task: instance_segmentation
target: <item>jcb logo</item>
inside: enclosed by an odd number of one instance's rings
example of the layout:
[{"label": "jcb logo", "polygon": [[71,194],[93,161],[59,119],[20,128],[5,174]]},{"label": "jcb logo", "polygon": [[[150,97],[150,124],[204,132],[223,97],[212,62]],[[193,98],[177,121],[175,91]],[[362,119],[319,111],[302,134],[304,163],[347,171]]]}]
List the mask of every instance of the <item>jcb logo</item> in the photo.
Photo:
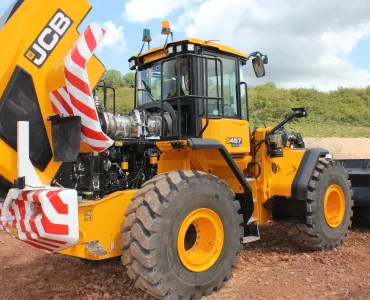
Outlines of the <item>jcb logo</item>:
[{"label": "jcb logo", "polygon": [[56,13],[44,28],[37,38],[26,52],[24,56],[29,60],[35,65],[40,68],[41,68],[53,51],[67,31],[71,26],[74,22],[64,13],[59,8]]}]

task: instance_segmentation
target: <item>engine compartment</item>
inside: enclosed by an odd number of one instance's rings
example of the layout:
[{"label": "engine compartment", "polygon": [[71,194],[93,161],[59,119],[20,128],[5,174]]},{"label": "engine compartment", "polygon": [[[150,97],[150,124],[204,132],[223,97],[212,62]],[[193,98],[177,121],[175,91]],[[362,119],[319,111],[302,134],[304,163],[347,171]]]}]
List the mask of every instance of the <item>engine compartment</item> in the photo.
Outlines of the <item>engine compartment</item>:
[{"label": "engine compartment", "polygon": [[115,115],[106,111],[100,104],[96,96],[95,102],[102,128],[107,135],[114,140],[114,145],[102,152],[80,153],[76,161],[63,163],[60,169],[52,182],[52,185],[76,189],[81,198],[91,200],[98,200],[111,193],[122,190],[133,189],[139,189],[143,183],[149,180],[157,174],[157,166],[160,153],[154,142],[171,133],[169,126],[171,123],[169,114],[165,112],[163,122],[160,114],[156,111],[140,110],[136,109],[125,115]]}]

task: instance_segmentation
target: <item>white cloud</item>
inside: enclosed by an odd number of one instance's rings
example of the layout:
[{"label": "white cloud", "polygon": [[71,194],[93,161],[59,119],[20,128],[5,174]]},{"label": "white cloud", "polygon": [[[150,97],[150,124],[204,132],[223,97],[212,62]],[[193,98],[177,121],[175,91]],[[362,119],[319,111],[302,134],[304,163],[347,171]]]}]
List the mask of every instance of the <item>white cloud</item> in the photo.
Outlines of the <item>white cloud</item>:
[{"label": "white cloud", "polygon": [[214,39],[247,53],[258,50],[269,55],[269,65],[266,66],[267,76],[263,79],[256,80],[252,75],[253,71],[248,70],[246,79],[253,84],[260,84],[266,81],[274,81],[281,87],[314,87],[324,90],[334,89],[340,86],[359,87],[370,85],[370,71],[355,67],[349,60],[349,56],[360,40],[370,36],[370,21],[368,13],[370,9],[370,0],[354,0],[350,3],[336,0],[303,0],[298,2],[294,0],[279,1],[267,0],[208,0],[185,10],[179,18],[177,23],[188,36],[202,38],[207,40]]},{"label": "white cloud", "polygon": [[124,33],[124,27],[122,26],[118,26],[110,20],[108,21],[103,23],[102,26],[106,31],[106,34],[102,43],[99,48],[100,52],[104,49],[108,49],[120,54],[127,50],[126,45],[126,41]]},{"label": "white cloud", "polygon": [[190,8],[192,4],[201,1],[199,0],[128,0],[125,5],[125,10],[123,14],[130,22],[135,23],[144,23],[149,21],[153,19],[161,19],[166,17],[175,10],[178,9]]}]

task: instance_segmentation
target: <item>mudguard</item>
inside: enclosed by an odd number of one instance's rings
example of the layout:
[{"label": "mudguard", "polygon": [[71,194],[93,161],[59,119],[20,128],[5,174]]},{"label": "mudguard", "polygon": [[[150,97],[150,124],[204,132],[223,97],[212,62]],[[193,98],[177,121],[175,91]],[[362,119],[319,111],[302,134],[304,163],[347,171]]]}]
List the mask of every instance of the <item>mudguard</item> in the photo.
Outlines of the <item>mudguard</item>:
[{"label": "mudguard", "polygon": [[320,157],[324,157],[329,153],[327,150],[319,148],[313,148],[309,149],[306,149],[305,153],[299,167],[292,184],[291,193],[291,198],[297,200],[307,200],[308,186],[310,180]]}]

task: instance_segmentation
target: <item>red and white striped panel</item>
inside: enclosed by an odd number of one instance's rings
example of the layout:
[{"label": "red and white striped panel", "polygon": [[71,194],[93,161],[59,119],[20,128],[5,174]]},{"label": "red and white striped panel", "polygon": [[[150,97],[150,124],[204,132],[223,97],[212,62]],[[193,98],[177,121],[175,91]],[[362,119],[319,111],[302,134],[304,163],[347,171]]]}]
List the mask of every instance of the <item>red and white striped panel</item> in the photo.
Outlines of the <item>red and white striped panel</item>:
[{"label": "red and white striped panel", "polygon": [[9,206],[4,207],[4,203],[0,203],[0,230],[7,232],[16,238],[32,246],[48,252],[56,252],[73,246],[79,241],[78,216],[78,210],[77,191],[69,189],[56,189],[50,188],[35,190],[27,190],[19,191],[18,198],[11,201]]},{"label": "red and white striped panel", "polygon": [[53,110],[56,115],[62,115],[66,117],[68,116],[72,116],[74,115],[68,92],[66,87],[64,87],[50,93],[50,96]]},{"label": "red and white striped panel", "polygon": [[106,31],[96,23],[90,24],[78,41],[75,47],[68,56],[65,62],[64,74],[66,82],[66,86],[50,93],[53,109],[55,114],[61,114],[67,116],[72,115],[81,117],[81,138],[91,149],[98,152],[102,152],[111,146],[113,142],[107,135],[103,133],[99,120],[94,101],[91,87],[86,67],[89,60],[92,56],[97,47],[102,41]]}]

